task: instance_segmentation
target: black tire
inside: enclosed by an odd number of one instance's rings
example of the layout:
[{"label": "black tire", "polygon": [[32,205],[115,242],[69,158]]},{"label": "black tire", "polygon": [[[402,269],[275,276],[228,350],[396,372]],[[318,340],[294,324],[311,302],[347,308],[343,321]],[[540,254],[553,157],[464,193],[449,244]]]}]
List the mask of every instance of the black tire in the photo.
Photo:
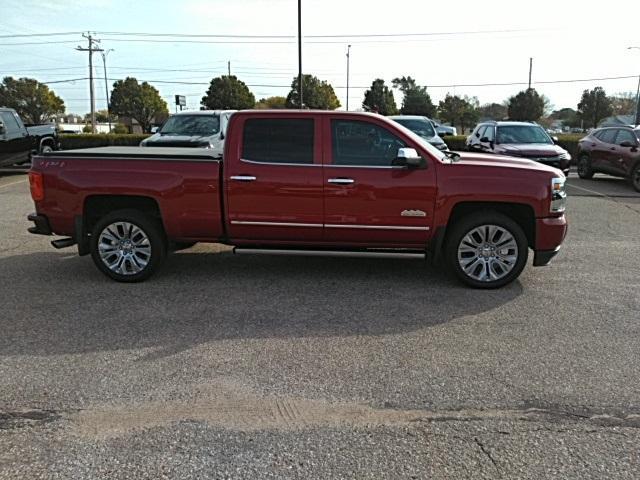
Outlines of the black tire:
[{"label": "black tire", "polygon": [[40,154],[43,154],[48,153],[53,151],[53,147],[47,144],[45,144],[41,146],[40,150]]},{"label": "black tire", "polygon": [[578,159],[577,164],[577,170],[578,176],[582,179],[591,179],[594,174],[589,156],[585,154],[581,154]]},{"label": "black tire", "polygon": [[[127,209],[112,212],[101,218],[95,225],[92,231],[90,242],[90,249],[92,258],[98,269],[110,278],[119,282],[140,282],[146,280],[160,267],[167,255],[167,243],[161,223],[157,220],[137,210]],[[120,222],[131,224],[138,228],[147,239],[140,248],[144,248],[145,253],[138,253],[135,259],[124,259],[121,263],[120,272],[109,267],[101,255],[100,246],[101,241],[103,248],[113,246],[113,260],[118,262],[122,254],[116,250],[116,244],[105,238],[100,239],[106,228]],[[129,233],[122,233],[123,241],[129,240],[133,242],[138,234],[130,228]],[[110,230],[120,236],[123,226],[116,226],[117,231]],[[147,261],[142,268],[138,262],[141,258]]]},{"label": "black tire", "polygon": [[640,192],[640,162],[637,162],[635,166],[633,168],[631,172],[630,178],[630,182],[633,188],[638,192]]},{"label": "black tire", "polygon": [[[475,288],[488,289],[499,288],[515,280],[521,273],[527,263],[528,255],[528,244],[526,236],[522,228],[513,220],[507,216],[498,212],[490,211],[480,211],[467,215],[456,222],[447,234],[445,252],[447,265],[464,284]],[[503,276],[494,280],[479,280],[466,273],[460,264],[458,250],[466,236],[481,226],[497,226],[510,234],[517,245],[517,251],[515,261],[510,261],[510,271],[498,264],[498,266],[502,271]],[[481,272],[486,272],[485,268],[486,264],[478,263]],[[484,257],[477,255],[478,262],[483,262]],[[496,241],[499,247],[502,237],[499,237]],[[492,275],[496,273],[495,269],[491,271]],[[487,257],[486,261],[493,261]],[[471,256],[470,260],[475,259]]]}]

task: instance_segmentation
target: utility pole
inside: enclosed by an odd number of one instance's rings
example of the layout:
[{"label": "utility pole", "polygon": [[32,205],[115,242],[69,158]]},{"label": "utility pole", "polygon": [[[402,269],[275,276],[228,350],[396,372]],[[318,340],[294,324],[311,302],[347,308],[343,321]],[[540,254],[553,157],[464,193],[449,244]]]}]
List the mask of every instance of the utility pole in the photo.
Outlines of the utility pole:
[{"label": "utility pole", "polygon": [[350,51],[351,45],[348,45],[347,54],[346,53],[347,61],[347,69],[346,90],[346,111],[349,111],[349,77],[350,57]]},{"label": "utility pole", "polygon": [[530,56],[529,74],[528,89],[531,89],[532,73],[532,66],[533,58],[531,57]]},{"label": "utility pole", "polygon": [[[636,126],[640,125],[640,76],[639,74],[638,80],[638,84],[636,96],[636,105],[634,118],[634,122],[635,126]],[[640,50],[640,47],[636,46],[631,46],[626,48],[629,50],[634,50],[632,49]]]},{"label": "utility pole", "polygon": [[99,43],[100,41],[93,38],[90,32],[86,34],[81,35],[88,40],[88,48],[83,48],[79,46],[75,49],[78,51],[89,51],[89,71],[90,91],[91,113],[91,123],[92,133],[96,133],[95,120],[95,97],[93,77],[93,65],[92,58],[93,52],[102,52],[105,50],[95,47],[94,48],[94,43]]},{"label": "utility pole", "polygon": [[299,65],[298,74],[299,103],[299,108],[302,109],[304,104],[303,99],[303,87],[302,64],[302,51],[301,30],[302,26],[301,19],[301,0],[298,0],[298,61]]},{"label": "utility pole", "polygon": [[110,113],[110,107],[109,92],[107,76],[106,63],[106,58],[108,54],[115,50],[109,49],[101,53],[103,61],[104,73],[105,89],[107,106],[107,113],[109,129],[109,133],[111,132],[112,128]]},{"label": "utility pole", "polygon": [[231,63],[232,62],[228,61],[228,76],[231,76]]}]

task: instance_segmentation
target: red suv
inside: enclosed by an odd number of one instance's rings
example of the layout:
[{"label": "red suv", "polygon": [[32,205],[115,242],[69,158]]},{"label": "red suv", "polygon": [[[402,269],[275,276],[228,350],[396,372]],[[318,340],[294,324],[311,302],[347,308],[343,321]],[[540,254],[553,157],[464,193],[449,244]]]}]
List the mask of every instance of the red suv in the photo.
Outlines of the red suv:
[{"label": "red suv", "polygon": [[579,141],[579,150],[577,167],[580,178],[589,179],[596,173],[604,173],[630,179],[631,183],[635,190],[640,192],[640,127],[622,126],[595,129]]},{"label": "red suv", "polygon": [[466,145],[469,151],[483,152],[529,159],[559,169],[568,177],[571,155],[561,147],[555,144],[558,139],[549,136],[545,130],[538,124],[529,122],[503,121],[490,121],[479,123],[467,138]]}]

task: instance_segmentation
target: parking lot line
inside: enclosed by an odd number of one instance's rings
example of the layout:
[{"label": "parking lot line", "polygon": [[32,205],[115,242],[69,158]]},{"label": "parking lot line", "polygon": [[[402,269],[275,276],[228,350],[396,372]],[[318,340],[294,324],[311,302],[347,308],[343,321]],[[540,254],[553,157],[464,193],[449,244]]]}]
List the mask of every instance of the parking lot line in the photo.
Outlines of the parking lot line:
[{"label": "parking lot line", "polygon": [[0,185],[0,189],[6,187],[13,185],[14,185],[26,182],[28,180],[24,179],[19,181],[18,181]]}]

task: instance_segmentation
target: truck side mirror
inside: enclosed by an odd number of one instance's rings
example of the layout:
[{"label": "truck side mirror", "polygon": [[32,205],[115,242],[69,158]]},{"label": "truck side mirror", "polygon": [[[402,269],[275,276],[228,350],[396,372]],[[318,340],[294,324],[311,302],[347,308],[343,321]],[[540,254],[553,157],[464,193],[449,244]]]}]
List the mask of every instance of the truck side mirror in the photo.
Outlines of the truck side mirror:
[{"label": "truck side mirror", "polygon": [[554,143],[554,144],[558,144],[559,142],[559,138],[557,136],[553,136],[551,137]]},{"label": "truck side mirror", "polygon": [[409,168],[418,168],[425,167],[426,163],[424,159],[420,157],[415,149],[411,148],[399,148],[396,158],[393,163],[394,165],[399,166],[403,166]]},{"label": "truck side mirror", "polygon": [[4,133],[6,132],[4,123],[1,120],[0,122],[0,135],[6,134]]},{"label": "truck side mirror", "polygon": [[480,139],[480,142],[485,143],[489,143],[490,141],[488,137],[484,136]]}]

